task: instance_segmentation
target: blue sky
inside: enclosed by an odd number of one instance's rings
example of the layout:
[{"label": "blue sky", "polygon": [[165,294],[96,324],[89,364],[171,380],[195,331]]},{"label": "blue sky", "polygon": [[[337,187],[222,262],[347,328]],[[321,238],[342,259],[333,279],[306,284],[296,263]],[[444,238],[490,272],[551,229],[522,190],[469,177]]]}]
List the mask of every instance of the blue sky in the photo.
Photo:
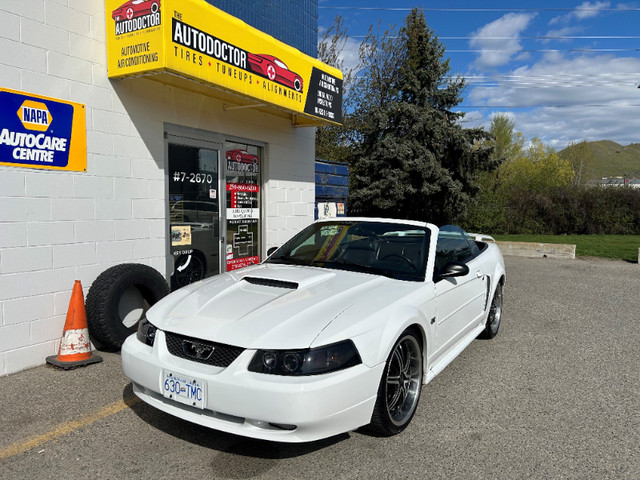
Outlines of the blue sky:
[{"label": "blue sky", "polygon": [[466,113],[464,126],[488,126],[495,113],[503,112],[512,116],[517,129],[529,140],[536,136],[558,151],[573,141],[613,140],[623,145],[640,142],[640,6],[640,2],[544,0],[520,1],[474,0],[413,2],[404,0],[319,0],[319,32],[333,25],[336,14],[342,16],[350,38],[343,54],[346,65],[355,65],[358,47],[371,25],[382,24],[382,30],[393,25],[399,28],[412,7],[423,8],[427,23],[444,45],[451,64],[451,73],[464,75],[468,84],[459,110]]}]

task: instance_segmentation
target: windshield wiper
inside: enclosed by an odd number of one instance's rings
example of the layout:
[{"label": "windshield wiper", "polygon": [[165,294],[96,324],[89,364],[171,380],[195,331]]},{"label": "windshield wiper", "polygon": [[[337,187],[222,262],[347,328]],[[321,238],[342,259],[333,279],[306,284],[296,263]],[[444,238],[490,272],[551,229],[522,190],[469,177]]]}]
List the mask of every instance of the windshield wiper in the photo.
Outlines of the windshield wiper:
[{"label": "windshield wiper", "polygon": [[279,263],[283,264],[302,265],[309,265],[308,261],[292,257],[289,255],[283,255],[276,258],[271,258],[265,263]]}]

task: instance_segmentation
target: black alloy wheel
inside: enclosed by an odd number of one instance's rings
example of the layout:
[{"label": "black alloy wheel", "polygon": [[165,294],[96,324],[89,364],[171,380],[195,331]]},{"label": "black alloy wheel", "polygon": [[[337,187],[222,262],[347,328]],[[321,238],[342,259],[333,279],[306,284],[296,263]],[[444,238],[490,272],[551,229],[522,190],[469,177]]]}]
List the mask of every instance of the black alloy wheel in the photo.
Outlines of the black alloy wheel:
[{"label": "black alloy wheel", "polygon": [[413,330],[408,329],[404,332],[395,344],[385,366],[378,392],[378,396],[369,428],[375,433],[384,436],[390,436],[401,432],[408,426],[416,410],[420,395],[422,385],[423,369],[423,360],[421,343]]}]

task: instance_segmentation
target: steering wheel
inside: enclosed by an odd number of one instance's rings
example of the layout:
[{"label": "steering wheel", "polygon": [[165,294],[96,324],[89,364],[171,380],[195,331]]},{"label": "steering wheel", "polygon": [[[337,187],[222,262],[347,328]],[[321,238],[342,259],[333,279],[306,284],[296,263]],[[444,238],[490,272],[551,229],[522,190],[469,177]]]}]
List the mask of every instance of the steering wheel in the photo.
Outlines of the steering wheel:
[{"label": "steering wheel", "polygon": [[419,270],[415,264],[409,259],[401,255],[397,254],[389,254],[379,259],[384,262],[386,259],[393,258],[398,258],[402,260],[408,264],[415,272],[418,272]]}]

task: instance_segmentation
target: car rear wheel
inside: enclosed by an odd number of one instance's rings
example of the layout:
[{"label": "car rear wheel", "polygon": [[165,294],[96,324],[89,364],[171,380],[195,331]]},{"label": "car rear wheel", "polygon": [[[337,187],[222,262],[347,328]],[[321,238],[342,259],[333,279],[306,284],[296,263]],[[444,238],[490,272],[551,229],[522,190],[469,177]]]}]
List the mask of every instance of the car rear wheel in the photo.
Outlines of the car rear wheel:
[{"label": "car rear wheel", "polygon": [[503,287],[502,283],[498,283],[492,301],[489,311],[485,328],[479,336],[479,338],[488,339],[492,339],[497,335],[501,321],[503,305]]},{"label": "car rear wheel", "polygon": [[401,432],[408,426],[415,412],[419,400],[422,384],[423,368],[422,347],[414,331],[410,329],[404,332],[396,342],[386,363],[378,391],[378,396],[369,428],[373,433],[385,436],[390,436]]}]

